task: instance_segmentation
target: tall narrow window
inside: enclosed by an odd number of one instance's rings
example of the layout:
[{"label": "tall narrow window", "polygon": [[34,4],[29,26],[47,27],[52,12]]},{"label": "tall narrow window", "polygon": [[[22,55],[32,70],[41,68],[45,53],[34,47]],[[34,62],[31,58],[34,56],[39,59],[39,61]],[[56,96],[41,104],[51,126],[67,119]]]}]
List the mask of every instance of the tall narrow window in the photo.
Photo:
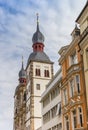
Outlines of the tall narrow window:
[{"label": "tall narrow window", "polygon": [[65,87],[63,95],[64,97],[64,104],[66,105],[68,101],[67,90]]},{"label": "tall narrow window", "polygon": [[77,119],[76,114],[76,110],[73,110],[72,114],[73,112],[73,127],[76,128],[77,126]]},{"label": "tall narrow window", "polygon": [[36,76],[40,76],[40,69],[37,69],[35,70]]},{"label": "tall narrow window", "polygon": [[44,70],[44,75],[45,77],[49,77],[49,70]]},{"label": "tall narrow window", "polygon": [[70,65],[77,64],[78,60],[77,59],[77,55],[75,51],[71,56],[70,54]]},{"label": "tall narrow window", "polygon": [[65,118],[65,124],[66,130],[69,130],[69,119],[67,115]]},{"label": "tall narrow window", "polygon": [[70,84],[71,96],[72,98],[74,95],[75,87],[74,83],[74,79],[72,79],[71,81],[70,79]]},{"label": "tall narrow window", "polygon": [[76,75],[76,82],[77,92],[80,93],[80,79],[79,75]]},{"label": "tall narrow window", "polygon": [[80,107],[78,108],[79,112],[79,116],[80,126],[83,127],[83,121],[82,108]]}]

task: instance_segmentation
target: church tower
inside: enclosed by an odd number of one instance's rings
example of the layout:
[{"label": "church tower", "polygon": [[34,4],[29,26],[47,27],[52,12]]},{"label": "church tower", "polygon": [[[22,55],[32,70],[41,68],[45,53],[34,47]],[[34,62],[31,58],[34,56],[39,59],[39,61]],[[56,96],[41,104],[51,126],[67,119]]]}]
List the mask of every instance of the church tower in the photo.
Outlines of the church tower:
[{"label": "church tower", "polygon": [[27,91],[26,95],[27,93],[26,98],[27,96],[26,103],[26,129],[29,130],[37,130],[40,126],[41,128],[41,121],[42,123],[41,118],[42,115],[41,110],[41,105],[40,101],[41,99],[41,95],[44,91],[46,87],[46,86],[50,80],[53,76],[53,62],[51,62],[49,58],[44,51],[44,41],[45,39],[43,35],[40,31],[39,27],[38,14],[37,17],[37,26],[36,31],[33,36],[32,38],[33,46],[32,44],[33,51],[30,55],[28,59],[26,70],[27,76],[27,85],[26,89],[27,87],[26,93]]},{"label": "church tower", "polygon": [[19,84],[16,88],[14,98],[14,130],[25,130],[25,125],[26,111],[26,71],[24,70],[23,61],[22,59],[22,67],[19,73]]}]

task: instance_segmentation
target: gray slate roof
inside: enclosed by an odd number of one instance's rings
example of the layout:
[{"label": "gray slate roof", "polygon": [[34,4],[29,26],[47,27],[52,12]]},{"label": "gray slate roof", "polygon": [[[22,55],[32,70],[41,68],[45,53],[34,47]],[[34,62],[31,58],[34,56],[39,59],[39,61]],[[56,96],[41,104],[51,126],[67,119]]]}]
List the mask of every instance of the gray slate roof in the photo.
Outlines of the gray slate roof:
[{"label": "gray slate roof", "polygon": [[27,65],[28,65],[30,61],[36,61],[48,63],[52,63],[49,58],[45,53],[46,52],[34,52],[32,53],[31,53],[28,59],[28,61]]}]

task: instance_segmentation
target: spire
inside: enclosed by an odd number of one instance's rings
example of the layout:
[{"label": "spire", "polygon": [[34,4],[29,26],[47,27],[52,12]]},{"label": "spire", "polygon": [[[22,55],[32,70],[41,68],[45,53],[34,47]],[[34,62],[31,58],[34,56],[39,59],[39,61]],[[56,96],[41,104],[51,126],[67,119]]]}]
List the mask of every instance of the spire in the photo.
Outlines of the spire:
[{"label": "spire", "polygon": [[23,57],[22,55],[22,67],[19,73],[19,78],[25,78],[26,80],[26,71],[24,70]]},{"label": "spire", "polygon": [[44,37],[42,33],[40,32],[39,27],[39,17],[38,13],[36,14],[37,18],[37,27],[36,31],[33,35],[32,40],[33,44],[38,43],[42,43],[43,45],[44,41]]},{"label": "spire", "polygon": [[22,58],[22,71],[24,68],[23,59],[23,55]]},{"label": "spire", "polygon": [[36,14],[37,18],[37,31],[39,31],[39,14],[38,13]]}]

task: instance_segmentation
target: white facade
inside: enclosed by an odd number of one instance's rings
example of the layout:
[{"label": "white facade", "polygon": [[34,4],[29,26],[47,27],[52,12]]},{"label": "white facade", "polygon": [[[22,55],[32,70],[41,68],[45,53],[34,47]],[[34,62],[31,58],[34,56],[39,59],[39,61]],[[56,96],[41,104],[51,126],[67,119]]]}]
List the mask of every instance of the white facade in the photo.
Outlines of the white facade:
[{"label": "white facade", "polygon": [[62,125],[61,110],[61,89],[60,91],[61,83],[61,76],[62,78],[61,70],[59,70],[54,77],[49,83],[47,86],[46,90],[45,91],[42,95],[41,99],[42,107],[42,130],[60,130],[62,129]]},{"label": "white facade", "polygon": [[[27,76],[28,80],[27,89],[27,95],[26,110],[27,110],[26,113],[26,126],[27,130],[36,130],[41,127],[42,122],[41,121],[42,114],[41,113],[41,105],[40,101],[41,99],[41,95],[45,90],[46,86],[52,77],[52,64],[48,63],[34,62],[36,61],[32,62],[31,62],[27,68]],[[47,67],[47,70],[49,70],[49,77],[45,77],[44,75],[44,71]],[[40,74],[39,76],[37,75],[36,74],[36,68],[39,69],[40,69]],[[30,120],[33,119],[32,121]]]}]

